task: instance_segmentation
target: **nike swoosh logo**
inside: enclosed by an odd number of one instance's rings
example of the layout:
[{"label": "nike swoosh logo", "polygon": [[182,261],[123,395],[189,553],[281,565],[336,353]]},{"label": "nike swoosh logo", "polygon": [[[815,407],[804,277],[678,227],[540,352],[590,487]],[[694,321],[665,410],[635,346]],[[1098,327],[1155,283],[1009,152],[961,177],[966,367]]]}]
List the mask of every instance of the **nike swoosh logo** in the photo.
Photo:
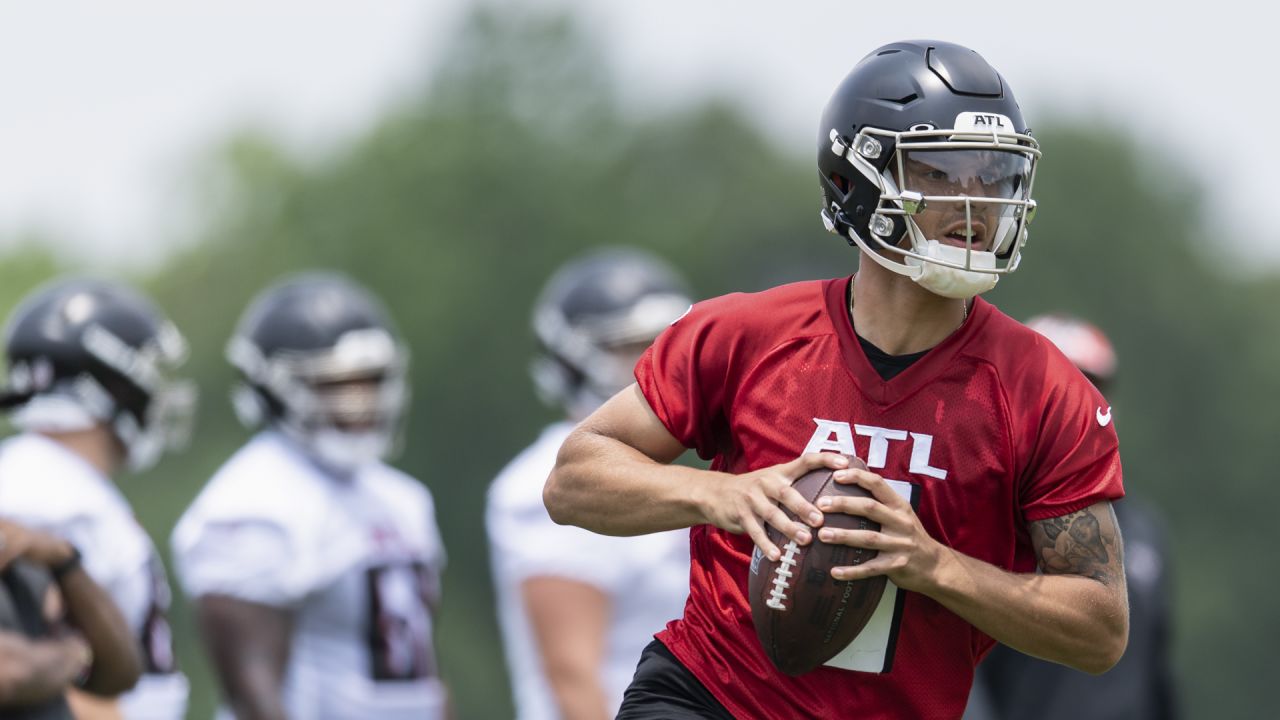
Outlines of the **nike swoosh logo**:
[{"label": "nike swoosh logo", "polygon": [[1098,407],[1096,411],[1096,419],[1100,426],[1105,427],[1111,422],[1112,418],[1111,408],[1109,405],[1104,413],[1102,407]]}]

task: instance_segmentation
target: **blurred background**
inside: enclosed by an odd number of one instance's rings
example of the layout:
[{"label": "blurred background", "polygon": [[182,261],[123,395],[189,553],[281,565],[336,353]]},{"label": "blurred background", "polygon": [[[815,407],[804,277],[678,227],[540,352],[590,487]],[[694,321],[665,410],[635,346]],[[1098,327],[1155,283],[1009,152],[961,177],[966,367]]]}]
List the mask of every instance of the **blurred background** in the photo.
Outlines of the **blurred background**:
[{"label": "blurred background", "polygon": [[[816,120],[831,88],[870,48],[902,37],[936,37],[972,46],[1001,69],[1017,93],[1046,154],[1035,186],[1040,208],[1021,271],[987,296],[1015,318],[1057,309],[1091,318],[1113,337],[1121,360],[1114,399],[1129,488],[1164,510],[1171,529],[1176,579],[1176,663],[1190,717],[1260,717],[1273,703],[1276,574],[1258,549],[1280,543],[1269,509],[1278,503],[1280,392],[1280,231],[1264,209],[1280,147],[1253,142],[1247,130],[1276,116],[1280,102],[1260,84],[1270,79],[1269,22],[1233,0],[1215,3],[1212,16],[1165,8],[1154,14],[1112,3],[1075,2],[1069,15],[1022,8],[958,15],[955,5],[927,0],[906,11],[824,0],[796,9],[760,2],[590,4],[586,0],[309,2],[171,4],[157,0],[0,2],[0,96],[6,101],[0,144],[0,310],[59,271],[86,271],[134,280],[156,297],[192,342],[190,371],[203,393],[193,449],[123,484],[142,522],[165,551],[174,520],[217,466],[246,438],[225,398],[233,378],[221,350],[250,295],[284,271],[339,267],[382,294],[410,341],[415,395],[402,467],[426,482],[435,495],[450,559],[438,639],[442,664],[462,718],[500,718],[509,712],[481,515],[484,492],[495,472],[555,414],[536,402],[526,370],[534,345],[527,316],[538,287],[558,264],[592,244],[645,245],[686,269],[701,297],[853,271],[856,252],[821,229],[813,162]],[[207,718],[217,697],[184,604],[174,620],[182,661],[193,680],[192,717]]]}]

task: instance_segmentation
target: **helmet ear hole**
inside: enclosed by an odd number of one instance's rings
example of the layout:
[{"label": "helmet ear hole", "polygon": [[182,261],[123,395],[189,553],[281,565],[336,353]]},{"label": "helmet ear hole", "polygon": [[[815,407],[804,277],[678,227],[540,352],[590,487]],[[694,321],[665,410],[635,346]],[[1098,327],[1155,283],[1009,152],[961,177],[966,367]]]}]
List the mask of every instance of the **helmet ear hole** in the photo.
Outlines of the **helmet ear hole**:
[{"label": "helmet ear hole", "polygon": [[831,173],[830,179],[839,191],[847,195],[850,189],[851,184],[847,178],[837,173]]}]

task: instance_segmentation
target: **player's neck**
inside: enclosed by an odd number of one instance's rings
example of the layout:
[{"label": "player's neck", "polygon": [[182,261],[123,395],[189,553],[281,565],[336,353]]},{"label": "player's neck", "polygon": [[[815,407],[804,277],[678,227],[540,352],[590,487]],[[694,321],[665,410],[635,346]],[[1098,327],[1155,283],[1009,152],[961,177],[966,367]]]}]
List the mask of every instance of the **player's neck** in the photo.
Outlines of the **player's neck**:
[{"label": "player's neck", "polygon": [[121,454],[119,443],[105,425],[83,430],[62,432],[46,431],[40,433],[83,459],[109,479],[120,466]]},{"label": "player's neck", "polygon": [[966,313],[964,301],[942,297],[922,288],[911,280],[881,267],[869,259],[864,258],[853,286],[853,325],[857,334],[889,355],[902,355],[924,351],[938,345],[962,325]]}]

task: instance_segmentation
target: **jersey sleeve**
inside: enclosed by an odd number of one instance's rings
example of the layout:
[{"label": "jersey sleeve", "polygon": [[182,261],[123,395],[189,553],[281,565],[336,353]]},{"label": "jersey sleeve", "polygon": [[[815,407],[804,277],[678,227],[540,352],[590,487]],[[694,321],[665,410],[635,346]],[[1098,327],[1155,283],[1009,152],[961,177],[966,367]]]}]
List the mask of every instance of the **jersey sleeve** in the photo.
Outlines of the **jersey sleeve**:
[{"label": "jersey sleeve", "polygon": [[108,592],[124,612],[131,625],[135,627],[138,588],[136,581],[141,558],[135,537],[120,537],[111,531],[111,527],[101,513],[95,514],[73,508],[64,508],[64,512],[47,512],[42,515],[34,507],[31,512],[13,516],[16,521],[32,529],[48,532],[68,541],[80,551],[85,571]]},{"label": "jersey sleeve", "polygon": [[426,516],[428,524],[428,539],[430,551],[430,561],[438,574],[442,574],[448,563],[448,553],[439,528],[435,506],[433,501],[429,500],[426,510]]},{"label": "jersey sleeve", "polygon": [[241,600],[279,607],[287,607],[297,602],[306,592],[305,586],[299,582],[295,569],[296,559],[288,529],[266,520],[212,520],[196,525],[181,527],[174,537],[174,556],[185,591],[193,598],[208,594],[227,595]]},{"label": "jersey sleeve", "polygon": [[694,449],[704,459],[712,459],[727,434],[727,426],[737,365],[743,357],[742,331],[733,316],[734,296],[730,295],[698,303],[660,335],[640,359],[635,369],[636,380],[650,407],[669,432],[686,447]]},{"label": "jersey sleeve", "polygon": [[489,519],[491,548],[506,579],[517,585],[533,577],[557,577],[584,583],[611,594],[621,589],[629,579],[625,570],[627,563],[610,550],[616,545],[615,539],[598,535],[574,526],[555,524],[541,503],[507,503],[492,512]]},{"label": "jersey sleeve", "polygon": [[1109,405],[1100,393],[1073,367],[1062,367],[1051,357],[1051,376],[1043,401],[1029,415],[1028,428],[1035,438],[1020,494],[1020,502],[1025,519],[1030,522],[1072,513],[1101,501],[1118,499],[1124,495],[1118,440]]},{"label": "jersey sleeve", "polygon": [[425,525],[426,556],[423,571],[426,575],[427,592],[430,606],[434,609],[438,609],[442,596],[442,581],[447,562],[447,554],[437,520],[436,508],[432,494],[423,486],[423,505],[422,514]]},{"label": "jersey sleeve", "polygon": [[148,575],[143,571],[147,566],[139,553],[149,549],[140,547],[138,538],[111,532],[110,526],[99,517],[83,514],[65,519],[54,531],[74,545],[81,552],[84,569],[112,598],[132,629],[139,630],[145,621],[153,591]]}]

